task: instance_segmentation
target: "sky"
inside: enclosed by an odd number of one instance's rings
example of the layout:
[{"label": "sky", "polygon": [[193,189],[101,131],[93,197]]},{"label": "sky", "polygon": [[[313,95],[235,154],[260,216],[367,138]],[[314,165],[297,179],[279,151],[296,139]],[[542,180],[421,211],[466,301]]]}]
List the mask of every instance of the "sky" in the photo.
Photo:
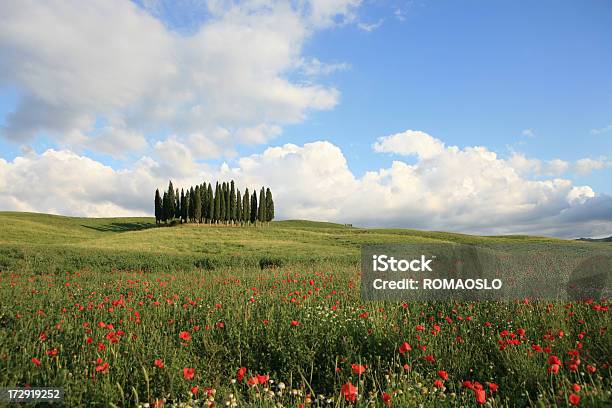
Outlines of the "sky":
[{"label": "sky", "polygon": [[324,220],[370,227],[398,227],[486,234],[531,234],[572,238],[612,236],[612,4],[608,1],[489,1],[296,0],[292,1],[144,0],[37,1],[11,0],[0,2],[0,210],[33,211],[66,215],[99,217],[152,215],[154,188],[165,189],[170,179],[180,188],[205,181],[232,180],[247,188],[272,187],[278,218]]}]

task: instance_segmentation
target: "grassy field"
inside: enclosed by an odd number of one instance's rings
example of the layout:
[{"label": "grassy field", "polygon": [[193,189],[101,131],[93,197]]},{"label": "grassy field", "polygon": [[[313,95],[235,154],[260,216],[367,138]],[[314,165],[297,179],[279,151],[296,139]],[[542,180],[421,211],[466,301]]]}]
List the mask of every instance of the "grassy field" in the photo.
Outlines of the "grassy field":
[{"label": "grassy field", "polygon": [[370,243],[452,242],[461,243],[529,243],[559,246],[574,251],[603,243],[584,243],[533,237],[480,237],[450,233],[383,229],[364,229],[307,221],[283,221],[257,227],[226,227],[194,226],[156,227],[152,218],[87,219],[0,211],[0,386],[64,386],[67,406],[257,406],[269,407],[342,406],[452,407],[469,406],[610,406],[611,339],[608,329],[610,320],[607,302],[544,303],[535,301],[402,303],[362,302],[359,293],[359,245]]}]

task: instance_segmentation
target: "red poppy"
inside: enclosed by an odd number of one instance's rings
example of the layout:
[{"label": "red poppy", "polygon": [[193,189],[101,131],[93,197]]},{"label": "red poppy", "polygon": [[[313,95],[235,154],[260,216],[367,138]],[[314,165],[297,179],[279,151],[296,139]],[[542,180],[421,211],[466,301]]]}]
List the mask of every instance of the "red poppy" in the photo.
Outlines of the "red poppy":
[{"label": "red poppy", "polygon": [[411,351],[412,349],[412,348],[409,343],[405,342],[403,342],[399,348],[399,353],[402,354],[406,353],[407,351]]},{"label": "red poppy", "polygon": [[353,373],[357,374],[358,375],[362,375],[366,370],[366,366],[361,365],[357,364],[352,364],[351,368],[352,368]]},{"label": "red poppy", "polygon": [[267,375],[263,375],[257,374],[256,376],[259,384],[264,384],[268,382],[269,378],[269,376]]},{"label": "red poppy", "polygon": [[489,383],[489,388],[491,392],[495,392],[498,391],[498,387],[499,388],[497,384],[493,383]]},{"label": "red poppy", "polygon": [[553,364],[548,367],[547,372],[550,374],[554,374],[556,375],[558,373],[560,366],[559,364]]},{"label": "red poppy", "polygon": [[296,320],[292,320],[291,322],[291,326],[299,326],[300,323]]},{"label": "red poppy", "polygon": [[561,364],[561,360],[555,355],[551,355],[550,357],[549,355],[548,364],[550,365],[555,364],[559,365]]},{"label": "red poppy", "polygon": [[438,376],[444,380],[447,380],[449,377],[447,372],[443,370],[438,370],[437,372]]},{"label": "red poppy", "polygon": [[100,359],[98,361],[98,364],[95,369],[96,371],[104,374],[108,373],[109,366],[109,362],[101,364]]},{"label": "red poppy", "polygon": [[35,357],[34,356],[31,360],[37,368],[38,367],[41,365],[41,361],[37,358]]},{"label": "red poppy", "polygon": [[576,392],[582,391],[581,390],[581,386],[578,384],[574,383],[572,386],[573,390]]},{"label": "red poppy", "polygon": [[190,335],[187,331],[181,331],[179,334],[179,338],[185,341],[189,341],[191,340],[191,336]]},{"label": "red poppy", "polygon": [[157,359],[154,361],[154,365],[159,368],[164,368],[164,363],[161,359]]},{"label": "red poppy", "polygon": [[242,381],[247,371],[247,368],[243,367],[240,367],[237,372],[236,377],[237,381]]},{"label": "red poppy", "polygon": [[54,349],[47,350],[46,353],[47,355],[52,356],[52,357],[57,355],[59,352],[60,351],[56,348],[52,348]]},{"label": "red poppy", "polygon": [[479,404],[485,404],[486,402],[486,391],[482,389],[476,389],[474,390],[476,401]]},{"label": "red poppy", "polygon": [[195,374],[195,369],[193,368],[183,368],[183,375],[186,380],[191,380],[194,378]]},{"label": "red poppy", "polygon": [[357,398],[358,387],[354,386],[351,382],[349,382],[342,385],[341,390],[341,395],[349,402],[356,402]]},{"label": "red poppy", "polygon": [[586,367],[587,371],[592,374],[595,373],[596,369],[596,367],[592,365],[588,364]]},{"label": "red poppy", "polygon": [[433,382],[433,386],[436,388],[442,388],[444,385],[443,381],[439,379],[437,379]]},{"label": "red poppy", "polygon": [[247,384],[251,386],[257,385],[259,382],[257,377],[255,376],[253,377],[252,377],[247,380]]},{"label": "red poppy", "polygon": [[388,406],[389,408],[391,405],[391,395],[386,392],[383,392],[381,397],[384,404]]},{"label": "red poppy", "polygon": [[579,405],[581,398],[579,395],[573,393],[569,395],[569,403],[574,406],[575,406]]},{"label": "red poppy", "polygon": [[198,386],[194,386],[191,388],[191,392],[193,395],[197,395],[197,394],[199,390]]}]

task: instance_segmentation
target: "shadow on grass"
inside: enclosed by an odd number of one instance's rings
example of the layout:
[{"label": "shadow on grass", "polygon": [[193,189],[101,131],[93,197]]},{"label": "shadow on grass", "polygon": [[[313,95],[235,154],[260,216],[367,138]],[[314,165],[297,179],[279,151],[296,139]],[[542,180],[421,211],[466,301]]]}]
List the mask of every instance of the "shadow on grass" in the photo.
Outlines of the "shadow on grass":
[{"label": "shadow on grass", "polygon": [[152,223],[138,222],[128,222],[124,223],[118,222],[108,224],[99,226],[81,225],[86,228],[104,232],[121,232],[134,231],[146,229],[155,227],[156,224]]}]

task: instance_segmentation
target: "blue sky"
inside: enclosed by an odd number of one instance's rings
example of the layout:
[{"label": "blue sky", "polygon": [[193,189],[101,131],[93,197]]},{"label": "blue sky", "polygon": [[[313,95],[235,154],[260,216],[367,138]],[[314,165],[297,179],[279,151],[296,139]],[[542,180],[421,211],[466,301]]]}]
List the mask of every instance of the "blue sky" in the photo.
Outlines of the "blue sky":
[{"label": "blue sky", "polygon": [[[432,206],[430,214],[437,222],[416,227],[464,230],[468,232],[524,232],[533,218],[549,219],[540,229],[551,235],[571,235],[571,219],[583,219],[593,206],[605,209],[612,191],[612,47],[612,3],[605,1],[498,1],[374,1],[342,0],[332,3],[319,0],[226,2],[187,0],[176,2],[142,0],[135,3],[113,0],[104,4],[25,5],[10,1],[3,5],[5,29],[0,29],[0,102],[0,152],[8,179],[50,166],[86,157],[96,169],[109,165],[113,176],[129,184],[146,172],[148,184],[168,179],[188,180],[228,173],[219,166],[226,162],[235,176],[278,185],[281,191],[292,189],[272,175],[265,149],[276,146],[300,157],[299,169],[318,165],[304,161],[310,145],[321,142],[321,159],[338,178],[334,190],[388,187],[391,195],[408,185],[425,186],[413,195],[432,201],[459,200],[456,207]],[[85,215],[148,213],[148,202],[135,198],[121,202],[93,190],[65,208],[52,198],[41,204],[36,198],[5,191],[0,204],[7,208]],[[484,148],[474,160],[473,172],[457,177],[464,190],[450,198],[425,183],[424,174],[451,166],[461,154],[471,155],[476,145]],[[497,196],[501,206],[490,214],[505,220],[490,228],[470,221],[471,215],[460,211],[468,200],[485,202]],[[333,221],[350,212],[326,203],[296,203],[286,200],[286,217],[309,216],[317,208],[325,208],[322,217]],[[350,219],[368,225],[414,226],[415,220],[397,215],[409,208],[389,202],[390,219],[375,219],[372,214],[354,213]],[[594,235],[609,233],[611,217],[595,215],[577,230]],[[248,157],[258,163],[258,175],[244,176]],[[393,162],[406,163],[415,174],[407,176]],[[496,171],[504,175],[500,180],[477,177]],[[369,172],[377,175],[376,187],[370,186],[366,177]],[[26,20],[41,31],[20,29]],[[496,182],[506,186],[499,191],[487,190]],[[49,186],[66,184],[65,180],[49,180]],[[124,18],[114,17],[112,8],[123,11]],[[55,157],[48,149],[73,156]],[[69,30],[77,40],[68,40],[63,30]],[[431,148],[438,152],[434,161],[428,154]],[[516,202],[502,198],[516,193]]]}]

